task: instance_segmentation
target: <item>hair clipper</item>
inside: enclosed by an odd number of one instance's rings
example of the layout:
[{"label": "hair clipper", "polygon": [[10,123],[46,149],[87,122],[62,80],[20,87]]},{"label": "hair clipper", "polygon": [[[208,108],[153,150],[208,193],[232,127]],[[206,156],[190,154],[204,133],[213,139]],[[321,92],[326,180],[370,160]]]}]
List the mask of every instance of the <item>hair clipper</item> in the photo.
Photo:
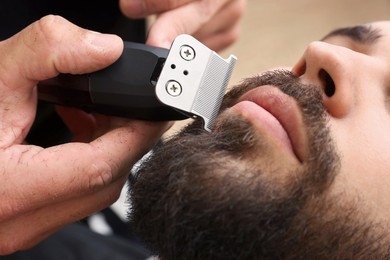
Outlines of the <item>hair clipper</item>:
[{"label": "hair clipper", "polygon": [[159,48],[137,43],[125,42],[123,53],[117,61],[105,69],[88,74],[79,75],[61,74],[56,77],[38,82],[38,99],[61,105],[76,107],[90,112],[146,120],[158,121],[165,120],[180,120],[192,117],[201,117],[204,124],[204,129],[210,131],[219,109],[237,58],[231,54],[228,59],[224,59],[191,36],[187,35],[179,35],[174,41],[170,49]]}]

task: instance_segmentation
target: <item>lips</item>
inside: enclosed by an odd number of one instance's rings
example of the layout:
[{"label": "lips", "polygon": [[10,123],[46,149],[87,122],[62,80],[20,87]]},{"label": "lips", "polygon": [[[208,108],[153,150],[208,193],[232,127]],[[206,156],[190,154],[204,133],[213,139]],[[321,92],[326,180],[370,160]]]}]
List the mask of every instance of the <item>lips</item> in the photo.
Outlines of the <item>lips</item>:
[{"label": "lips", "polygon": [[246,119],[259,131],[270,137],[280,148],[288,151],[294,155],[300,162],[304,161],[307,155],[307,149],[308,149],[306,137],[304,131],[302,115],[299,106],[293,98],[285,94],[277,88],[269,85],[253,89],[243,95],[239,100],[231,109]]}]

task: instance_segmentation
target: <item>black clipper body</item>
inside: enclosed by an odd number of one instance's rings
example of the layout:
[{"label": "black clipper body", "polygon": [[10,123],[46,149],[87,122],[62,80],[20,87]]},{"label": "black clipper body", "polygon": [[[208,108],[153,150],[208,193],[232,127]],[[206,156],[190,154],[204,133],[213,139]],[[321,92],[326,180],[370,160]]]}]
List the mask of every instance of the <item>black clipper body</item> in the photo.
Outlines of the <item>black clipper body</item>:
[{"label": "black clipper body", "polygon": [[[182,35],[177,37],[169,50],[137,43],[125,42],[123,54],[115,63],[104,69],[93,73],[81,75],[61,74],[54,78],[38,82],[38,99],[61,105],[77,107],[90,112],[100,113],[109,115],[155,121],[168,120],[179,120],[198,116],[202,117],[205,124],[205,129],[209,130],[218,111],[231,74],[236,58],[232,55],[228,62],[189,35]],[[194,110],[197,107],[201,109]]]}]

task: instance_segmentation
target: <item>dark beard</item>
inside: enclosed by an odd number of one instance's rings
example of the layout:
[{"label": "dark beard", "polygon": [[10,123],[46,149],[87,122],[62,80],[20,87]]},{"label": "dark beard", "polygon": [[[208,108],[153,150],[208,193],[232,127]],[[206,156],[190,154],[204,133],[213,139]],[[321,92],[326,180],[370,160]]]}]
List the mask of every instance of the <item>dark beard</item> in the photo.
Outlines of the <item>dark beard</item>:
[{"label": "dark beard", "polygon": [[[212,133],[202,131],[200,122],[196,122],[156,150],[152,158],[145,162],[132,181],[131,189],[132,209],[130,217],[138,231],[148,244],[164,259],[294,259],[298,258],[321,259],[348,258],[368,253],[371,258],[376,249],[367,235],[370,226],[360,224],[354,204],[346,207],[337,203],[339,199],[326,195],[339,168],[339,160],[327,126],[327,114],[322,102],[321,92],[318,87],[301,85],[297,78],[287,72],[278,71],[249,79],[226,95],[221,111],[222,115],[218,120]],[[282,185],[269,180],[266,176],[278,174],[278,167],[267,173],[267,168],[252,163],[267,155],[267,151],[249,123],[238,117],[224,116],[224,110],[234,104],[242,94],[255,87],[269,84],[278,87],[285,93],[295,98],[301,107],[310,143],[310,155],[302,170],[291,169],[292,178]],[[275,159],[266,163],[278,166]],[[287,171],[281,166],[280,170]]]}]

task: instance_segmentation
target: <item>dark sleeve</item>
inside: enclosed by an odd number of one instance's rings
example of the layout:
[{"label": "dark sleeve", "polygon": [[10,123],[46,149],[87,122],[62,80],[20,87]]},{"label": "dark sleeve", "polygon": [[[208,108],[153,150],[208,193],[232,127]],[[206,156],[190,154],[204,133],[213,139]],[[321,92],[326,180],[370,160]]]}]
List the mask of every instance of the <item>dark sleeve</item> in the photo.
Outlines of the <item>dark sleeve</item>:
[{"label": "dark sleeve", "polygon": [[116,260],[142,260],[149,259],[151,253],[141,244],[135,243],[117,236],[105,236],[92,232],[86,226],[79,223],[75,223],[66,226],[56,233],[33,248],[3,257],[7,260],[53,260],[57,259],[78,260],[105,260],[109,259]]}]

